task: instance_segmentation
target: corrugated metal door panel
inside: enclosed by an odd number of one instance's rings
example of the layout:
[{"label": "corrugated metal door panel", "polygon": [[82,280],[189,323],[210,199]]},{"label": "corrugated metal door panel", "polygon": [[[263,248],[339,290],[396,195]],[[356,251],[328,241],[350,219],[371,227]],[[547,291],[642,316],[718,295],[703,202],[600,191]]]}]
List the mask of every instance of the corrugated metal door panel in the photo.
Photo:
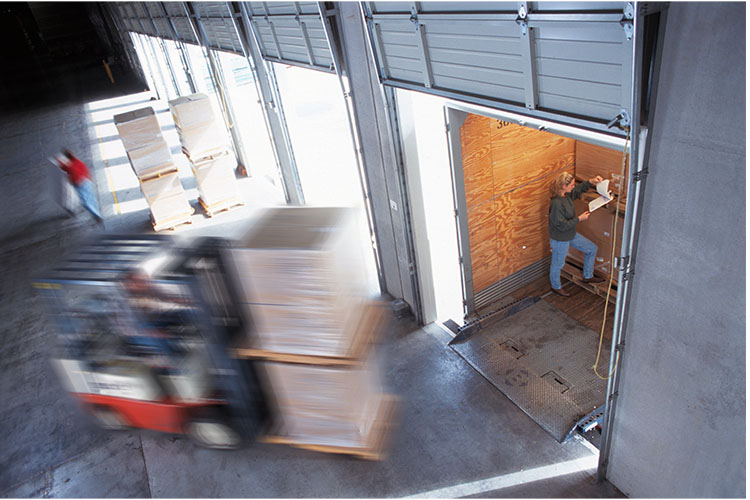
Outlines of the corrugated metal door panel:
[{"label": "corrugated metal door panel", "polygon": [[185,13],[183,8],[180,2],[162,2],[162,4],[165,8],[167,12],[170,17],[185,17]]},{"label": "corrugated metal door panel", "polygon": [[420,2],[420,11],[425,13],[432,12],[453,12],[457,11],[468,12],[482,12],[491,11],[496,12],[500,11],[513,12],[518,12],[519,2],[488,2],[484,1],[474,2],[464,2],[460,1],[446,2],[437,2]]},{"label": "corrugated metal door panel", "polygon": [[198,45],[199,43],[194,33],[192,25],[187,17],[173,17],[172,21],[180,39],[184,42],[193,44]]},{"label": "corrugated metal door panel", "polygon": [[218,50],[222,50],[242,54],[241,44],[234,27],[228,5],[223,2],[194,2],[192,6],[202,25],[206,33],[208,45],[212,48]]},{"label": "corrugated metal door panel", "polygon": [[142,28],[146,34],[154,37],[158,36],[154,27],[154,26],[151,22],[149,14],[144,4],[140,2],[131,4],[134,14],[140,19],[140,23],[142,26]]},{"label": "corrugated metal door panel", "polygon": [[399,2],[397,1],[393,2],[387,1],[385,2],[371,2],[369,3],[373,12],[381,13],[392,12],[401,13],[406,12],[410,12],[411,6],[414,4],[411,2]]},{"label": "corrugated metal door panel", "polygon": [[582,2],[528,3],[528,29],[517,22],[519,3],[513,3],[453,2],[368,2],[364,4],[372,45],[379,67],[379,73],[384,84],[416,89],[483,105],[492,102],[503,109],[551,118],[564,122],[621,135],[621,130],[607,129],[606,124],[622,110],[630,108],[631,89],[632,40],[628,40],[620,21],[626,15],[624,2]]},{"label": "corrugated metal door panel", "polygon": [[623,2],[585,2],[587,1],[571,2],[543,1],[534,3],[534,10],[537,11],[549,12],[560,11],[564,12],[577,11],[598,11],[617,10],[621,11],[623,7]]},{"label": "corrugated metal door panel", "polygon": [[131,7],[130,9],[130,4],[125,3],[118,5],[118,9],[120,13],[125,25],[128,30],[140,32],[141,30],[136,28],[136,26],[133,22],[133,15]]},{"label": "corrugated metal door panel", "polygon": [[167,38],[173,40],[174,38],[170,26],[165,18],[161,17],[162,18],[152,18],[155,24],[162,37]]},{"label": "corrugated metal door panel", "polygon": [[333,72],[333,58],[330,52],[326,35],[316,2],[246,2],[252,16],[252,20],[255,25],[264,58],[280,62],[304,66],[328,72]]}]

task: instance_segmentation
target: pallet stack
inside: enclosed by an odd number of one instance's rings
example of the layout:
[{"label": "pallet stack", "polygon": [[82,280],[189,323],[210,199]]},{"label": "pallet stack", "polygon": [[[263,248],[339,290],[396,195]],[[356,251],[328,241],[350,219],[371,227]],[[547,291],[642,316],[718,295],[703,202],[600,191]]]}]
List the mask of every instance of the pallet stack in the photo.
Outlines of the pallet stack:
[{"label": "pallet stack", "polygon": [[388,427],[395,408],[395,398],[384,393],[375,344],[385,325],[387,311],[383,306],[365,299],[361,255],[348,228],[349,212],[342,209],[299,207],[284,207],[271,210],[231,252],[247,315],[252,320],[253,328],[236,351],[239,355],[261,361],[276,408],[275,426],[264,440],[320,451],[349,454],[370,459],[381,459]]},{"label": "pallet stack", "polygon": [[187,156],[196,179],[200,202],[207,214],[211,217],[216,213],[242,204],[234,174],[237,163],[230,146],[230,141],[223,124],[214,113],[210,100],[206,94],[196,93],[169,101],[169,107],[181,142],[183,153]]},{"label": "pallet stack", "polygon": [[177,226],[184,223],[189,223],[193,210],[189,203],[180,181],[177,167],[173,160],[168,146],[161,133],[161,129],[153,108],[147,107],[114,116],[114,121],[132,168],[140,183],[141,190],[150,208],[152,225],[156,231]]}]

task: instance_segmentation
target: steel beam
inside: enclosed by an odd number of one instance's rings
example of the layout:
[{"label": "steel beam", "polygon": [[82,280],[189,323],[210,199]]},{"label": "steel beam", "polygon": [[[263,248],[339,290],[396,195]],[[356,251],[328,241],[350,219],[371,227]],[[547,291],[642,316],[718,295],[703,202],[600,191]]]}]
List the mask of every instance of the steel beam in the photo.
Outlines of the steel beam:
[{"label": "steel beam", "polygon": [[186,54],[185,53],[183,43],[179,37],[171,16],[169,15],[163,2],[158,2],[159,7],[160,6],[165,18],[168,22],[171,31],[176,45],[180,53],[181,61],[183,65],[183,71],[186,76],[191,93],[195,93],[197,92],[191,68]]},{"label": "steel beam", "polygon": [[283,58],[283,53],[281,49],[273,22],[271,20],[271,15],[266,2],[262,2],[265,13],[264,19],[268,23],[271,34],[277,53],[277,55],[280,59]]},{"label": "steel beam", "polygon": [[226,85],[224,81],[218,64],[210,46],[207,34],[198,14],[195,11],[192,5],[187,2],[182,2],[183,7],[193,28],[196,39],[200,42],[203,47],[205,55],[209,64],[209,71],[220,98],[220,104],[226,122],[225,124],[231,136],[237,158],[240,164],[247,165],[242,141],[237,130],[234,125],[235,121],[229,96],[226,91]]},{"label": "steel beam", "polygon": [[228,6],[246,59],[251,67],[255,69],[255,76],[258,83],[264,116],[267,122],[267,127],[280,172],[287,203],[294,205],[304,205],[305,201],[288,130],[278,94],[278,90],[273,79],[273,67],[265,61],[261,50],[260,39],[247,7],[243,2],[229,2]]},{"label": "steel beam", "polygon": [[301,19],[301,13],[300,9],[299,2],[293,2],[296,12],[295,19],[301,31],[303,40],[305,44],[306,51],[308,56],[309,64],[314,67],[315,64],[314,55],[307,31],[305,21]]},{"label": "steel beam", "polygon": [[519,16],[518,20],[521,28],[520,43],[522,64],[524,77],[525,103],[527,109],[531,110],[537,108],[538,102],[537,74],[536,69],[534,31],[525,24],[529,14],[527,2],[519,2]]},{"label": "steel beam", "polygon": [[354,151],[369,231],[372,244],[372,248],[381,289],[385,288],[381,285],[384,281],[381,261],[375,231],[372,202],[363,163],[361,144],[356,130],[355,117],[351,96],[351,90],[349,80],[343,76],[343,58],[331,24],[330,17],[337,15],[337,9],[332,12],[326,10],[324,2],[317,3],[327,42],[346,108],[348,125]]},{"label": "steel beam", "polygon": [[430,60],[427,45],[424,25],[419,22],[420,13],[419,12],[419,6],[417,2],[412,2],[411,7],[411,15],[410,20],[415,26],[416,37],[419,56],[420,57],[424,80],[426,88],[431,88],[434,84],[434,80],[431,68]]}]

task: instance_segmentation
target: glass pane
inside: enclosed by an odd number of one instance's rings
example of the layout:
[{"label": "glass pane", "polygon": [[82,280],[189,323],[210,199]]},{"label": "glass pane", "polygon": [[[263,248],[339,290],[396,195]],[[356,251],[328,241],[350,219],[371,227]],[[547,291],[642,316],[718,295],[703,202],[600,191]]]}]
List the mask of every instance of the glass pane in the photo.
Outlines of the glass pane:
[{"label": "glass pane", "polygon": [[154,77],[152,73],[152,69],[149,56],[148,58],[146,55],[143,44],[142,35],[136,33],[130,32],[132,42],[135,49],[149,89],[155,94],[157,93],[157,89]]},{"label": "glass pane", "polygon": [[254,75],[245,57],[221,51],[214,52],[219,63],[227,88],[227,92],[232,108],[235,121],[233,125],[237,129],[243,146],[247,169],[250,176],[257,177],[265,177],[277,187],[283,195],[283,190],[276,159],[263,113]]},{"label": "glass pane", "polygon": [[164,41],[168,56],[173,68],[180,95],[190,95],[190,88],[189,81],[187,77],[187,69],[184,65],[180,50],[177,43],[171,40],[166,40]]},{"label": "glass pane", "polygon": [[168,97],[168,99],[173,99],[177,97],[177,95],[174,82],[172,78],[172,73],[165,57],[165,53],[162,40],[157,38],[151,38],[153,49],[156,56],[156,60],[161,74],[163,78]]},{"label": "glass pane", "polygon": [[185,44],[191,68],[193,72],[193,79],[196,86],[197,92],[202,92],[208,94],[214,94],[215,88],[209,70],[209,64],[204,54],[203,50],[200,46],[192,44]]},{"label": "glass pane", "polygon": [[358,215],[359,237],[368,268],[369,291],[375,294],[379,293],[379,285],[365,209],[363,193],[343,95],[337,76],[319,71],[273,63],[276,75],[302,187],[307,205],[354,207]]},{"label": "glass pane", "polygon": [[169,93],[167,89],[165,75],[157,56],[158,51],[154,49],[157,42],[152,37],[141,35],[145,51],[146,58],[149,58],[153,78],[158,90],[159,98],[165,100],[169,99]]}]

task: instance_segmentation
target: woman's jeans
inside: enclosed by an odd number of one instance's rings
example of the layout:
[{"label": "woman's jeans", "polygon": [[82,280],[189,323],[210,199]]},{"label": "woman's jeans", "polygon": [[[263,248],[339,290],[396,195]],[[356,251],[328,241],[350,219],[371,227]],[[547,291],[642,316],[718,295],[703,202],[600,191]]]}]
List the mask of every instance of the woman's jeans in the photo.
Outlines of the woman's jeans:
[{"label": "woman's jeans", "polygon": [[560,273],[565,263],[565,259],[570,245],[584,253],[584,260],[583,277],[587,279],[593,277],[594,263],[598,248],[597,245],[585,237],[576,233],[575,237],[570,241],[559,241],[550,239],[550,244],[552,255],[550,270],[550,284],[553,289],[561,289]]},{"label": "woman's jeans", "polygon": [[79,196],[81,202],[87,210],[93,214],[96,218],[100,219],[102,218],[99,211],[96,195],[94,191],[94,185],[92,181],[88,179],[83,179],[81,183],[74,186]]}]

